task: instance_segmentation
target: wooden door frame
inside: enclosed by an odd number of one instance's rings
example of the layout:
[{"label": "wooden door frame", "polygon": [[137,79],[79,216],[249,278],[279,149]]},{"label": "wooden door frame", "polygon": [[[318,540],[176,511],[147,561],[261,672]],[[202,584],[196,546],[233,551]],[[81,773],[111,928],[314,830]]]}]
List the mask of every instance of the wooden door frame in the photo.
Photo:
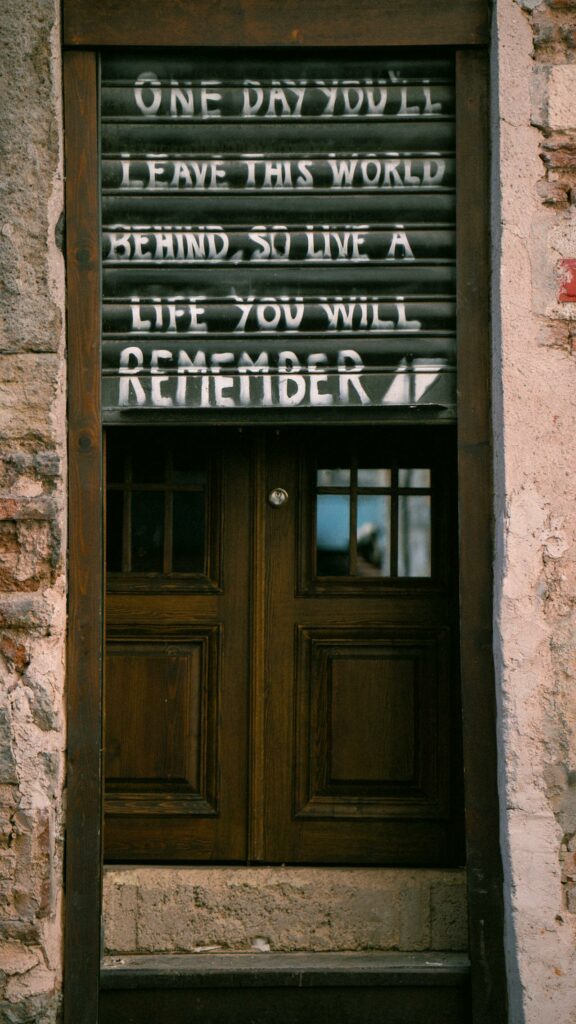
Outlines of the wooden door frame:
[{"label": "wooden door frame", "polygon": [[[100,380],[100,278],[97,48],[104,46],[291,46],[298,44],[332,47],[441,45],[456,48],[458,179],[467,185],[459,190],[457,223],[459,350],[458,424],[460,492],[460,594],[464,766],[466,795],[468,892],[474,1024],[503,1024],[508,1019],[503,938],[503,888],[499,833],[494,668],[492,650],[492,473],[490,396],[489,269],[489,150],[487,46],[489,26],[488,0],[315,0],[291,0],[279,6],[274,0],[171,0],[98,0],[63,0],[67,253],[67,315],[69,395],[69,615],[67,679],[68,745],[64,1015],[65,1024],[97,1024],[100,957],[102,758],[102,498]],[[255,607],[255,624],[260,623],[263,608]]]}]

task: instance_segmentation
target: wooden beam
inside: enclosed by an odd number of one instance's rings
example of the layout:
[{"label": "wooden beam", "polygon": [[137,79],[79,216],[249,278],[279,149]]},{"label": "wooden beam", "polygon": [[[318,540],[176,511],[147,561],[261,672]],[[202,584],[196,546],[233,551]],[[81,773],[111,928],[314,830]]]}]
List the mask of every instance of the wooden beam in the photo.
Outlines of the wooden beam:
[{"label": "wooden beam", "polygon": [[460,566],[460,618],[467,857],[473,1013],[474,1024],[504,1024],[507,1019],[505,963],[503,943],[503,890],[498,807],[495,687],[492,641],[492,468],[490,402],[491,373],[489,319],[490,246],[489,241],[489,145],[488,122],[489,101],[487,54],[470,51],[457,53],[456,74],[458,160],[457,167],[458,336],[458,427]]},{"label": "wooden beam", "polygon": [[70,46],[289,46],[293,45],[318,46],[478,45],[488,42],[489,6],[486,0],[361,0],[353,4],[346,0],[289,0],[283,3],[273,0],[167,0],[155,0],[97,0],[64,0],[63,43]]},{"label": "wooden beam", "polygon": [[99,224],[97,126],[97,61],[93,52],[66,53],[64,67],[65,106],[67,265],[68,410],[69,426],[69,583],[67,693],[68,733],[64,1024],[96,1024],[98,1017],[101,885],[101,782],[102,544],[101,445],[100,399]]}]

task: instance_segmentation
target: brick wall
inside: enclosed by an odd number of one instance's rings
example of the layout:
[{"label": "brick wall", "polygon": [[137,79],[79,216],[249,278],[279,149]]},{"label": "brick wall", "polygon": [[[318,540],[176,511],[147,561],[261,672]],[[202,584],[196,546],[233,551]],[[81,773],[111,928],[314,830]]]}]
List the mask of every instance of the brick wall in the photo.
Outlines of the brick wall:
[{"label": "brick wall", "polygon": [[65,401],[64,397],[63,262],[58,248],[62,199],[59,33],[55,0],[12,0],[0,8],[1,65],[0,70],[0,441],[0,1020],[6,1024],[52,1024],[58,1019],[60,1003],[64,750],[65,520]]}]

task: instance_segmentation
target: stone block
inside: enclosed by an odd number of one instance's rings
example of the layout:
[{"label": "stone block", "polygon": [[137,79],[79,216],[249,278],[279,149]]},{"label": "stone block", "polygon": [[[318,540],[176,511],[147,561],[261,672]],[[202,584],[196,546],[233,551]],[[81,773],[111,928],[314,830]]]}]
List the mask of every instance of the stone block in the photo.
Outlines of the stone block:
[{"label": "stone block", "polygon": [[[110,868],[105,871],[104,896],[105,948],[110,953],[206,951],[212,949],[245,952],[266,946],[275,951],[403,950],[462,949],[462,922],[466,917],[466,894],[463,871],[421,871],[367,868],[190,868]],[[436,889],[439,897],[444,884],[450,903],[450,913],[436,911],[434,932],[431,923],[432,892]]]},{"label": "stone block", "polygon": [[571,129],[576,128],[576,105],[575,101],[576,89],[576,64],[560,64],[550,68],[548,79],[548,126],[553,129]]},{"label": "stone block", "polygon": [[31,997],[53,993],[55,984],[53,972],[41,964],[39,964],[21,975],[17,975],[11,978],[6,987],[5,995],[9,1002],[21,1002]]},{"label": "stone block", "polygon": [[4,626],[25,631],[32,635],[44,635],[51,631],[55,609],[43,594],[35,594],[31,593],[23,594],[16,593],[8,595],[4,594],[0,595],[0,627]]},{"label": "stone block", "polygon": [[4,784],[16,784],[18,780],[15,757],[13,752],[11,734],[11,723],[6,709],[0,709],[0,778]]},{"label": "stone block", "polygon": [[137,906],[138,890],[136,886],[130,883],[124,884],[121,878],[117,880],[111,880],[108,889],[108,912],[105,917],[105,942],[107,947],[117,952],[123,952],[137,948]]},{"label": "stone block", "polygon": [[42,444],[49,442],[53,435],[52,413],[59,394],[61,369],[61,361],[56,354],[32,354],[0,355],[0,434],[5,441],[32,438]]},{"label": "stone block", "polygon": [[59,995],[54,993],[49,993],[38,995],[34,995],[16,1002],[10,1002],[4,999],[0,1003],[0,1019],[3,1024],[56,1024],[60,1021],[59,1012],[61,999]]},{"label": "stone block", "polygon": [[576,10],[573,0],[549,0],[545,3],[540,0],[533,10],[532,23],[535,56],[539,60],[563,65],[573,52],[576,45]]},{"label": "stone block", "polygon": [[36,519],[4,519],[0,524],[0,590],[4,592],[40,590],[50,585],[53,579],[53,531],[49,522]]},{"label": "stone block", "polygon": [[400,937],[399,946],[400,950],[413,951],[426,950],[431,948],[430,907],[429,880],[425,876],[422,881],[405,887],[400,896],[399,918],[400,928]]},{"label": "stone block", "polygon": [[15,942],[6,942],[0,949],[0,970],[10,976],[24,974],[36,967],[41,962],[41,955],[38,949],[28,947]]},{"label": "stone block", "polygon": [[465,892],[464,886],[460,880],[446,880],[435,882],[431,887],[431,949],[458,951],[467,949],[467,918]]},{"label": "stone block", "polygon": [[37,498],[44,494],[54,492],[58,484],[62,482],[64,471],[63,461],[57,453],[49,447],[39,451],[35,441],[31,446],[15,444],[0,454],[0,492],[3,496],[8,495],[12,498]]},{"label": "stone block", "polygon": [[4,634],[0,634],[0,653],[4,659],[9,670],[20,675],[24,672],[30,662],[30,655],[27,646],[5,632]]}]

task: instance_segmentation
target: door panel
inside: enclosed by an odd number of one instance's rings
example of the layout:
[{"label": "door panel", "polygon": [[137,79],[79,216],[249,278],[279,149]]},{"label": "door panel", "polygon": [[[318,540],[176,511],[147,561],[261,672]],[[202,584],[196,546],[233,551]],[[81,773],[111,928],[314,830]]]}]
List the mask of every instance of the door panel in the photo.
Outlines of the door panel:
[{"label": "door panel", "polygon": [[186,629],[184,641],[178,642],[176,632],[171,636],[151,629],[144,640],[120,639],[112,630],[108,642],[106,743],[109,811],[158,814],[216,815],[219,797],[217,736],[220,711],[218,676],[218,652],[221,640],[217,626],[201,630]]},{"label": "door panel", "polygon": [[328,630],[300,630],[297,643],[301,648],[297,676],[296,767],[296,817],[335,818],[414,817],[446,808],[448,794],[440,791],[435,755],[438,731],[437,712],[439,704],[438,661],[447,637],[440,638],[427,630],[357,628],[351,627]]},{"label": "door panel", "polygon": [[[125,552],[109,579],[108,615],[106,844],[109,858],[137,859],[394,864],[450,864],[462,860],[462,833],[456,611],[455,521],[449,432],[286,429],[164,433],[165,468],[156,469],[156,525],[149,513],[143,528],[134,518],[141,490],[151,482],[138,483],[137,458],[124,452],[124,485],[117,467],[111,493],[125,516],[113,550]],[[188,552],[187,573],[170,552],[179,529],[173,512],[181,498],[180,485],[192,511],[192,537],[180,537],[178,550]],[[126,551],[139,551],[146,570],[134,572]],[[195,451],[204,467],[202,479],[182,451]],[[154,572],[145,560],[156,544]],[[146,542],[138,549],[133,538],[139,529]]]}]

